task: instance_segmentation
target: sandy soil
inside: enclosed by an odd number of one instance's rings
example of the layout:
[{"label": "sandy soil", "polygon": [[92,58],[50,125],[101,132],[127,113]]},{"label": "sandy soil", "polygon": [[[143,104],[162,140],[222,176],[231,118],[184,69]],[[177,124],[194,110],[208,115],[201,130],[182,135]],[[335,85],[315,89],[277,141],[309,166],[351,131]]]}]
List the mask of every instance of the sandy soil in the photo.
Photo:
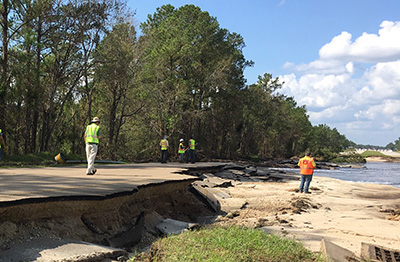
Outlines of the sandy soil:
[{"label": "sandy soil", "polygon": [[282,234],[300,240],[308,248],[314,251],[319,251],[321,239],[326,239],[359,255],[362,242],[394,249],[400,249],[400,189],[391,186],[355,183],[321,177],[314,177],[310,187],[312,194],[302,194],[296,192],[300,181],[290,181],[282,183],[272,182],[231,182],[235,186],[218,189],[223,193],[219,200],[227,215],[219,217],[219,223],[244,225],[256,228],[264,227],[266,231]]},{"label": "sandy soil", "polygon": [[400,161],[400,157],[367,157],[366,160],[368,162],[390,162],[388,163],[392,162],[399,163]]},{"label": "sandy soil", "polygon": [[368,162],[400,162],[400,153],[396,152],[384,152],[385,157],[367,157],[366,160]]}]

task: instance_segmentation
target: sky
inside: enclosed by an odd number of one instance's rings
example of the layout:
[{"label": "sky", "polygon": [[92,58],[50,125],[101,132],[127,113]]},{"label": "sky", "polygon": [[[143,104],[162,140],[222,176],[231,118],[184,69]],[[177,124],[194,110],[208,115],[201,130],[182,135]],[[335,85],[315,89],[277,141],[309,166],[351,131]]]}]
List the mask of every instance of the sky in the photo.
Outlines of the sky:
[{"label": "sky", "polygon": [[135,20],[138,25],[147,20],[147,16],[156,12],[157,7],[168,4],[178,8],[187,4],[196,5],[217,19],[221,27],[232,33],[239,33],[244,39],[246,46],[243,50],[245,58],[254,62],[254,66],[246,68],[244,74],[248,84],[256,83],[258,77],[270,72],[274,77],[278,77],[283,85],[278,93],[293,97],[300,106],[305,105],[312,125],[325,124],[336,129],[350,140],[358,144],[384,146],[400,138],[400,0],[249,0],[245,1],[231,0],[204,0],[192,1],[172,0],[168,1],[158,0],[148,0],[144,1],[128,0],[128,6],[136,11]]}]

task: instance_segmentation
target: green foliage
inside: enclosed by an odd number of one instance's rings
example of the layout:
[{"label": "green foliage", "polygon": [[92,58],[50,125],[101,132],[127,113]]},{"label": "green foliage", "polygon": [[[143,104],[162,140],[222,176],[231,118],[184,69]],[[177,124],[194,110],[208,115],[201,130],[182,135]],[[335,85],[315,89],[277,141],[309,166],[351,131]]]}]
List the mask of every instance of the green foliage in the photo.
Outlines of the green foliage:
[{"label": "green foliage", "polygon": [[151,249],[148,253],[134,257],[129,261],[233,261],[286,261],[290,262],[299,261],[320,261],[317,255],[306,249],[299,242],[269,234],[262,232],[264,231],[234,226],[225,228],[216,226],[211,228],[196,231],[186,232],[176,236],[170,236],[159,240],[152,245]]},{"label": "green foliage", "polygon": [[289,157],[298,154],[305,149],[305,141],[311,126],[304,106],[299,107],[293,98],[280,95],[276,92],[281,86],[278,78],[273,79],[271,74],[264,74],[264,77],[259,77],[258,83],[243,90],[241,95],[244,100],[243,111],[242,130],[241,151],[243,155],[252,154],[256,154],[268,157]]},{"label": "green foliage", "polygon": [[187,142],[192,134],[198,143],[197,154],[200,159],[218,158],[233,159],[241,158],[259,160],[269,157],[282,158],[300,154],[308,149],[329,159],[351,143],[335,130],[325,126],[312,127],[304,106],[298,106],[293,98],[278,94],[282,84],[278,79],[267,73],[260,77],[256,84],[246,85],[243,70],[254,63],[245,59],[243,52],[245,45],[243,36],[220,27],[217,19],[194,5],[186,5],[176,9],[170,5],[162,6],[141,25],[143,35],[138,38],[130,14],[123,9],[123,1],[42,1],[22,1],[12,6],[13,18],[7,21],[15,32],[9,40],[9,59],[2,64],[1,92],[8,95],[0,96],[3,116],[0,120],[9,152],[15,155],[39,152],[61,152],[65,154],[82,154],[84,150],[83,136],[85,127],[94,115],[101,118],[101,134],[99,158],[134,160],[157,160],[159,153],[159,141],[164,134],[169,136],[171,158],[176,157],[179,138],[183,138]]},{"label": "green foliage", "polygon": [[378,151],[366,151],[362,153],[361,156],[364,157],[390,157],[386,155],[385,155],[382,153]]},{"label": "green foliage", "polygon": [[394,145],[394,150],[399,151],[400,151],[400,136],[394,143],[395,147]]},{"label": "green foliage", "polygon": [[388,146],[387,144],[385,148],[390,150],[397,151],[399,150],[397,149],[396,145],[392,142],[388,144]]},{"label": "green foliage", "polygon": [[4,167],[10,166],[11,167],[15,167],[15,166],[19,167],[30,166],[39,166],[46,165],[44,166],[55,165],[56,163],[54,159],[54,157],[58,154],[46,152],[41,152],[43,153],[38,153],[22,155],[2,155],[2,161],[0,161],[0,165]]},{"label": "green foliage", "polygon": [[350,141],[346,139],[346,137],[338,132],[336,128],[331,129],[328,125],[319,125],[313,127],[309,135],[307,146],[310,151],[315,155],[321,157],[323,161],[329,161],[335,158],[337,154],[343,151],[352,144]]},{"label": "green foliage", "polygon": [[173,141],[183,138],[187,141],[191,133],[196,136],[206,155],[213,157],[224,155],[229,158],[236,151],[237,143],[233,142],[236,138],[235,130],[240,112],[237,108],[237,101],[239,90],[244,86],[243,69],[252,63],[245,60],[242,51],[244,44],[242,37],[219,27],[217,20],[193,5],[188,5],[175,9],[170,4],[157,9],[157,12],[141,25],[144,35],[139,42],[143,52],[143,65],[141,73],[142,87],[147,99],[146,107],[143,111],[142,121],[148,125],[159,138],[164,134],[168,134]]}]

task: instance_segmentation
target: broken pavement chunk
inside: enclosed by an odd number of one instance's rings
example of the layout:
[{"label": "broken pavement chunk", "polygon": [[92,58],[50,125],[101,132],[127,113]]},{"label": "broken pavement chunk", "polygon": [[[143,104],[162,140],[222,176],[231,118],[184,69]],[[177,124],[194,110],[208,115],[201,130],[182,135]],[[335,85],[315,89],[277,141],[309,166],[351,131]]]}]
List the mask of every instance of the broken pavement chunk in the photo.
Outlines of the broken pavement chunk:
[{"label": "broken pavement chunk", "polygon": [[164,219],[160,224],[156,225],[156,228],[165,235],[178,234],[182,233],[183,231],[195,228],[199,226],[199,224],[186,222],[170,219]]}]

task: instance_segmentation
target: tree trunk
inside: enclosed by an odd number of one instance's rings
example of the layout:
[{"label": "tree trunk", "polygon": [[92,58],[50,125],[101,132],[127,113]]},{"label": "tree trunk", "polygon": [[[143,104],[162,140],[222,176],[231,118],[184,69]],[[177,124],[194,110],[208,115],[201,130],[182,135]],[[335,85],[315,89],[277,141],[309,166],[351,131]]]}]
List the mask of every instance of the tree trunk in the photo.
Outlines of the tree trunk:
[{"label": "tree trunk", "polygon": [[0,118],[0,128],[4,130],[6,127],[6,120],[4,116],[8,115],[7,114],[6,109],[6,95],[9,88],[8,71],[8,24],[9,4],[9,0],[3,0],[3,5],[1,11],[1,15],[2,19],[1,23],[2,29],[2,56],[1,65],[0,98],[0,112],[2,113],[3,117]]}]

